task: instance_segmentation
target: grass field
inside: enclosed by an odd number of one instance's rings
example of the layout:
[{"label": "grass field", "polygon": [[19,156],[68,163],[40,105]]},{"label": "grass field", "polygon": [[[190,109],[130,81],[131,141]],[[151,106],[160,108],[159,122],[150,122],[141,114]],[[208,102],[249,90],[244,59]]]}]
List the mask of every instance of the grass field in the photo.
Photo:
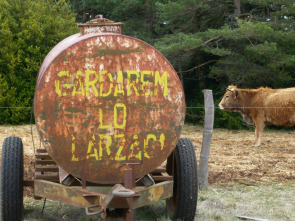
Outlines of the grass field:
[{"label": "grass field", "polygon": [[[286,183],[285,185],[263,185],[253,186],[235,185],[231,187],[211,187],[206,190],[200,191],[198,201],[197,212],[195,220],[204,221],[227,221],[242,220],[237,217],[239,216],[244,216],[276,221],[295,221],[295,189],[293,184]],[[77,221],[88,220],[100,220],[100,216],[87,217],[84,210],[65,204],[61,204],[55,201],[47,200],[43,215],[41,213],[44,200],[37,201],[30,198],[25,198],[25,220],[46,220],[50,221],[59,220]],[[165,201],[160,201],[158,203],[138,209],[135,213],[135,220],[158,220],[160,221],[171,220],[166,217],[165,205]]]},{"label": "grass field", "polygon": [[[257,149],[251,147],[253,142],[254,136],[253,131],[234,131],[222,129],[215,129],[212,138],[209,162],[209,179],[210,187],[206,190],[199,191],[198,205],[197,209],[196,220],[206,221],[235,220],[241,220],[237,216],[244,216],[274,221],[295,221],[295,133],[292,131],[277,131],[273,130],[265,131],[261,148]],[[54,201],[47,200],[44,212],[42,215],[43,200],[40,201],[34,200],[31,196],[33,192],[25,190],[24,206],[25,210],[24,219],[26,220],[100,220],[99,216],[87,217],[84,209],[80,209],[72,206]],[[25,164],[25,179],[32,179],[33,175],[34,162],[31,133],[32,128],[35,146],[39,146],[39,140],[35,126],[26,125],[24,126],[0,126],[0,143],[2,144],[4,138],[10,136],[18,136],[22,138],[24,144]],[[138,209],[135,214],[135,220],[170,220],[166,217],[165,208],[165,201],[160,201],[158,203]],[[196,153],[198,160],[200,154],[202,139],[202,127],[197,126],[185,125],[182,133],[182,137],[187,137],[191,139],[195,145]]]}]

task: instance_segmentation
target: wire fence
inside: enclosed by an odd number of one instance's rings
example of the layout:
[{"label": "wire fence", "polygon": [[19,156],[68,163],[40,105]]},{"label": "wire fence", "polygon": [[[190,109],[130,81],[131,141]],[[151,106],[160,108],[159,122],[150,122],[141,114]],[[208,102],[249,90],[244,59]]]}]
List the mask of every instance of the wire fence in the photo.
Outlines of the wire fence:
[{"label": "wire fence", "polygon": [[[282,107],[276,106],[277,107],[266,106],[244,107],[245,106],[230,107],[226,107],[222,109],[221,110],[219,106],[215,106],[211,107],[205,107],[208,108],[213,108],[217,110],[215,118],[216,122],[214,123],[214,127],[217,128],[223,127],[231,129],[247,129],[251,126],[243,120],[241,116],[235,115],[231,116],[235,119],[235,122],[239,124],[237,125],[233,125],[229,126],[223,125],[230,119],[223,119],[225,118],[221,115],[221,112],[232,109],[280,109],[284,110],[293,109],[295,108],[295,106],[286,107]],[[195,122],[202,123],[203,121],[205,106],[190,106],[186,107],[186,122],[194,123]],[[3,106],[5,107],[0,107],[0,110],[6,109],[8,110],[17,109],[22,110],[20,109],[26,110],[24,109],[30,110],[32,111],[31,115],[33,114],[34,110],[34,107],[9,107]],[[31,117],[30,123],[31,121],[32,123],[32,116]],[[239,113],[234,113],[237,114]]]},{"label": "wire fence", "polygon": [[[248,109],[262,109],[260,108],[266,109],[270,108],[271,109],[284,109],[295,108],[295,107],[265,107],[261,106],[249,107],[237,106],[239,107],[223,107],[226,109],[243,109],[241,108]],[[0,107],[0,109],[34,109],[34,107]],[[203,109],[206,107],[202,106],[198,106],[200,107],[186,107],[186,109]],[[212,107],[207,107],[210,108],[220,109],[220,107],[216,106]]]},{"label": "wire fence", "polygon": [[[239,107],[239,106],[237,107],[224,107],[224,109],[243,109],[241,108],[248,109],[284,109],[295,108],[295,107],[267,107],[259,106],[255,107],[257,106],[253,107],[241,107],[243,106]],[[206,108],[201,106],[199,107],[185,107],[188,109],[199,109]],[[220,109],[220,107],[216,106],[212,107],[207,107],[209,108],[213,108]]]},{"label": "wire fence", "polygon": [[213,143],[215,144],[211,144],[211,146],[219,146],[226,147],[241,148],[246,149],[244,148],[258,149],[275,150],[280,150],[278,151],[285,150],[289,150],[287,151],[294,150],[295,150],[295,148],[293,147],[276,146],[264,146],[256,147],[249,145],[241,145],[237,144],[235,145],[225,144],[221,144]]},{"label": "wire fence", "polygon": [[32,107],[0,107],[0,109],[35,109]]}]

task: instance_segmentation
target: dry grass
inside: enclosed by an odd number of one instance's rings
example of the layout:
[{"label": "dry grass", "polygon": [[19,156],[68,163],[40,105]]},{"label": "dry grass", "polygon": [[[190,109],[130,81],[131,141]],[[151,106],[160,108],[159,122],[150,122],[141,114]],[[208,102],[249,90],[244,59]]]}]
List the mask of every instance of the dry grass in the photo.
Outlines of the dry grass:
[{"label": "dry grass", "polygon": [[244,186],[236,185],[232,187],[223,188],[211,187],[208,190],[200,191],[198,205],[198,220],[221,220],[227,221],[238,220],[237,216],[242,216],[253,217],[275,221],[290,221],[295,220],[295,201],[294,197],[295,193],[295,187],[291,184],[287,184],[283,186],[275,185]]},{"label": "dry grass", "polygon": [[[205,221],[210,220],[240,220],[235,216],[242,215],[280,221],[283,220],[290,221],[295,220],[295,139],[293,131],[274,131],[270,130],[265,132],[262,143],[262,147],[258,149],[251,148],[254,137],[254,131],[233,131],[222,129],[216,129],[213,134],[209,162],[210,178],[209,176],[210,189],[199,192],[199,197],[197,213],[197,220]],[[40,214],[43,205],[43,201],[37,201],[30,198],[25,198],[25,220],[97,220],[99,217],[87,217],[83,209],[78,209],[68,205],[48,200],[44,215]],[[24,144],[25,164],[25,178],[32,178],[33,173],[34,153],[31,135],[31,128],[33,128],[34,143],[37,148],[40,142],[35,126],[26,125],[24,126],[0,126],[0,145],[7,136],[18,136],[22,138]],[[136,220],[169,220],[165,215],[165,202],[158,202],[157,204],[141,208],[136,211]],[[192,140],[196,148],[197,157],[199,158],[201,148],[203,132],[203,128],[198,126],[185,125],[182,133],[182,137],[187,137]]]},{"label": "dry grass", "polygon": [[[252,148],[254,137],[254,131],[234,131],[223,129],[214,129],[210,150],[209,167],[209,184],[216,184],[231,185],[238,184],[255,185],[261,183],[279,183],[292,182],[295,184],[295,131],[278,131],[270,130],[264,132],[261,148]],[[196,153],[199,159],[202,142],[203,131],[202,127],[186,125],[185,126],[181,136],[189,138],[195,143]]]},{"label": "dry grass", "polygon": [[[223,184],[228,185],[241,184],[252,185],[262,183],[276,183],[295,182],[295,131],[265,131],[262,143],[262,147],[258,149],[251,148],[254,138],[254,131],[234,131],[223,129],[215,129],[213,133],[210,153],[209,164],[210,177],[209,180],[210,184]],[[3,142],[4,138],[10,136],[18,136],[22,138],[24,146],[25,164],[25,178],[29,179],[33,177],[34,150],[32,142],[31,129],[33,133],[35,147],[39,147],[40,140],[35,126],[27,125],[22,126],[0,126],[0,147]],[[185,125],[182,133],[182,137],[186,137],[192,140],[195,146],[197,157],[199,158],[202,142],[203,128],[199,126]]]},{"label": "dry grass", "polygon": [[[277,185],[270,185],[248,186],[236,185],[232,187],[210,187],[209,189],[200,191],[199,195],[196,219],[194,220],[203,221],[238,221],[237,216],[244,216],[253,217],[275,221],[291,221],[295,220],[295,189],[293,184],[287,184],[283,186]],[[45,220],[49,221],[54,220],[65,220],[69,221],[90,220],[100,220],[100,216],[87,217],[84,210],[65,204],[61,204],[57,202],[48,200],[43,215],[41,213],[43,204],[43,200],[39,201],[34,200],[31,198],[25,198],[25,220]],[[152,220],[165,221],[170,219],[166,217],[164,200],[152,205],[140,208],[135,213],[135,220]]]}]

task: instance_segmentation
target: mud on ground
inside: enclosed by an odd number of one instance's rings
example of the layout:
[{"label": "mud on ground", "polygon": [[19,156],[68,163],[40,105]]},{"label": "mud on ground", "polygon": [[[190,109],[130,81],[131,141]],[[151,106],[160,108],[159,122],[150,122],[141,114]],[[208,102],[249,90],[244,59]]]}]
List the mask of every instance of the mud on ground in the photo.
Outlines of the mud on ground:
[{"label": "mud on ground", "polygon": [[[236,131],[224,129],[214,129],[210,150],[209,165],[209,184],[231,185],[236,184],[254,185],[260,183],[273,183],[283,184],[287,182],[295,183],[295,131],[265,131],[262,142],[261,148],[252,148],[254,137],[254,131]],[[26,125],[24,126],[0,126],[0,148],[1,150],[4,138],[10,136],[16,136],[21,137],[24,145],[24,173],[25,179],[33,179],[34,161],[34,151],[32,139],[32,133],[35,148],[39,148],[40,141],[35,125]],[[199,126],[195,126],[185,125],[182,133],[182,137],[190,138],[194,143],[196,150],[197,159],[199,159],[201,149],[203,133],[203,128]]]}]

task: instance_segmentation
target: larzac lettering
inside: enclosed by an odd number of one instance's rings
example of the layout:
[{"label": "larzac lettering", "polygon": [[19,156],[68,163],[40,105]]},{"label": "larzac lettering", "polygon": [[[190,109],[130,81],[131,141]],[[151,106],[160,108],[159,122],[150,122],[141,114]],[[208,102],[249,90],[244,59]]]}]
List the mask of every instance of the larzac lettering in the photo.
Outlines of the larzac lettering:
[{"label": "larzac lettering", "polygon": [[[78,96],[87,97],[92,96],[99,97],[142,96],[159,96],[168,97],[168,71],[161,73],[158,71],[136,71],[132,70],[124,72],[120,71],[114,73],[110,73],[106,70],[102,70],[98,72],[94,70],[79,71],[73,73],[66,71],[61,71],[58,73],[54,83],[56,94],[61,97],[69,96],[73,98]],[[127,108],[125,103],[115,103],[110,112],[110,105],[107,112],[102,105],[97,106],[98,114],[98,122],[97,131],[103,131],[116,130],[116,134],[101,133],[93,134],[84,147],[76,146],[77,138],[75,135],[71,135],[71,161],[80,161],[81,156],[76,154],[77,152],[81,153],[81,147],[85,153],[83,159],[99,161],[106,158],[110,160],[121,161],[127,161],[135,159],[142,160],[142,158],[151,158],[149,148],[159,148],[163,149],[165,144],[165,135],[162,133],[148,133],[143,137],[135,134],[126,139],[124,132],[127,122]],[[112,112],[113,116],[104,117]]]},{"label": "larzac lettering", "polygon": [[105,70],[98,71],[92,70],[79,71],[81,70],[71,73],[68,71],[61,71],[57,74],[57,78],[54,83],[55,91],[58,96],[70,96],[75,97],[79,96],[86,97],[92,96],[99,97],[104,97],[113,96],[117,97],[122,96],[162,96],[167,97],[168,93],[168,71],[161,73],[158,71],[136,71],[132,70],[124,72],[120,71],[112,74]]},{"label": "larzac lettering", "polygon": [[[126,140],[124,134],[117,134],[112,136],[108,134],[97,135],[93,135],[91,139],[88,143],[88,146],[84,149],[87,149],[86,155],[86,159],[90,160],[91,159],[97,161],[104,159],[119,161],[133,160],[135,159],[142,160],[142,157],[149,159],[154,156],[149,156],[149,150],[151,143],[157,144],[158,147],[162,149],[164,148],[165,140],[165,136],[162,132],[158,137],[154,134],[147,134],[145,138],[142,143],[139,140],[137,134],[133,135],[133,140],[130,145],[126,146]],[[80,161],[79,157],[77,157],[75,153],[76,151],[76,137],[72,134],[72,156],[71,161]],[[129,148],[128,155],[123,155],[122,153],[124,148]]]}]

